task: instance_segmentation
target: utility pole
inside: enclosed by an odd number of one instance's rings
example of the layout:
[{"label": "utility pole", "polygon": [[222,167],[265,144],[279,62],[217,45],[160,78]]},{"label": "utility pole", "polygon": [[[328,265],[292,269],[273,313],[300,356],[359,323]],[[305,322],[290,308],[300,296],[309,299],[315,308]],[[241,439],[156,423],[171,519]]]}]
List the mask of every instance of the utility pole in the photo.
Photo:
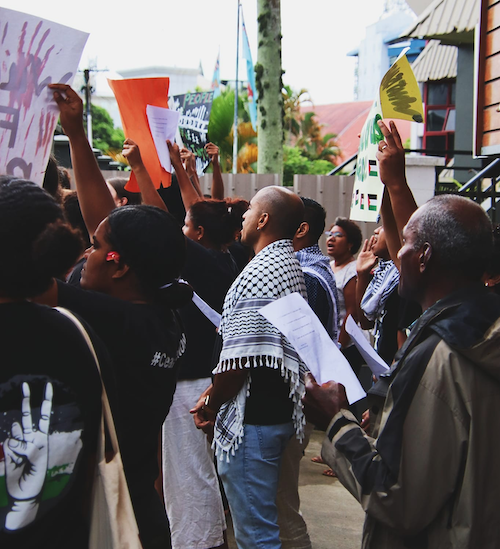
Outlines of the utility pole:
[{"label": "utility pole", "polygon": [[238,127],[238,97],[239,75],[239,63],[240,21],[240,1],[238,0],[237,27],[237,36],[236,59],[236,68],[235,91],[234,117],[233,134],[233,164],[232,173],[237,174],[238,141],[238,135],[237,131]]},{"label": "utility pole", "polygon": [[85,108],[87,124],[87,138],[91,147],[93,146],[92,122],[91,107],[91,98],[92,88],[90,84],[90,69],[84,69],[84,78],[85,84],[83,88],[81,89],[85,91]]}]

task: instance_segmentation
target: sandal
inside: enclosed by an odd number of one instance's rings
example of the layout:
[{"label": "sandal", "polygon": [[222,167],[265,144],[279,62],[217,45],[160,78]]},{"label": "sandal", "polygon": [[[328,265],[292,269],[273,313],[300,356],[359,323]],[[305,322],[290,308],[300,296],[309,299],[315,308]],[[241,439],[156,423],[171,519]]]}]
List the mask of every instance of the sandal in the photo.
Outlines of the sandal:
[{"label": "sandal", "polygon": [[329,468],[325,470],[324,470],[322,474],[324,476],[332,478],[337,478],[337,476],[335,472],[330,468]]},{"label": "sandal", "polygon": [[322,456],[316,456],[312,458],[311,457],[311,461],[315,463],[325,464],[323,463],[325,463],[321,457]]}]

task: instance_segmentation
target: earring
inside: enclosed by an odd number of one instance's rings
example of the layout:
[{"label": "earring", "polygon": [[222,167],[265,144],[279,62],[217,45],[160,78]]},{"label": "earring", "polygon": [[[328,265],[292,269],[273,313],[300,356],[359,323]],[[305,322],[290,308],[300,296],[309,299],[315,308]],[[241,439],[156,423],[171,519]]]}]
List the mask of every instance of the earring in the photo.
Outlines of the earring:
[{"label": "earring", "polygon": [[256,230],[258,231],[262,230],[261,229],[258,225]]}]

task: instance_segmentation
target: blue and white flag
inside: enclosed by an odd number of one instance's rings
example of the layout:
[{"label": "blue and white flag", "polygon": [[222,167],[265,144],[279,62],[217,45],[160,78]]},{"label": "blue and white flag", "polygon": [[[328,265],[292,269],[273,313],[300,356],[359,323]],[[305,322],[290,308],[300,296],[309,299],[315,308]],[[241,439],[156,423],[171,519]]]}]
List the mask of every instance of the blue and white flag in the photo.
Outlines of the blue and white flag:
[{"label": "blue and white flag", "polygon": [[250,117],[253,129],[256,131],[257,121],[257,115],[256,102],[257,98],[256,93],[255,79],[254,66],[252,60],[251,52],[243,16],[242,14],[243,42],[243,57],[245,58],[247,67],[248,93],[248,101]]}]

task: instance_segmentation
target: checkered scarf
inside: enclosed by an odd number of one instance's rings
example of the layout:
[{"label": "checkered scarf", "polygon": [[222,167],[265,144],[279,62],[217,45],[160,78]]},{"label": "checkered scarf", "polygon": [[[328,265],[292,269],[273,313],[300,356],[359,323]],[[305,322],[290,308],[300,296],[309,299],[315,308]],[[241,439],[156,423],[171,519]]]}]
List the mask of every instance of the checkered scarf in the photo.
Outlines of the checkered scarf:
[{"label": "checkered scarf", "polygon": [[338,301],[337,289],[333,272],[330,263],[330,259],[323,254],[320,249],[318,244],[302,249],[296,252],[296,256],[302,268],[303,272],[315,277],[319,282],[326,293],[329,307],[331,314],[327,324],[326,329],[332,340],[337,342],[338,338],[338,323],[339,325],[337,305]]},{"label": "checkered scarf", "polygon": [[374,271],[373,277],[368,286],[363,296],[361,303],[361,308],[367,319],[372,321],[383,315],[387,300],[399,283],[399,271],[391,260],[380,260]]},{"label": "checkered scarf", "polygon": [[304,419],[301,399],[305,391],[303,379],[306,368],[296,352],[287,339],[269,322],[258,311],[266,305],[293,292],[298,292],[307,299],[303,275],[299,263],[295,257],[291,240],[279,240],[262,249],[245,268],[230,288],[224,302],[220,331],[223,341],[223,346],[218,364],[212,373],[219,374],[235,368],[249,368],[248,378],[237,396],[223,405],[219,411],[215,422],[214,445],[216,453],[222,460],[225,455],[228,462],[230,453],[234,455],[243,437],[243,424],[246,400],[251,382],[251,368],[262,367],[280,369],[282,375],[290,384],[290,397],[294,401],[293,421],[298,437],[302,438]]}]

